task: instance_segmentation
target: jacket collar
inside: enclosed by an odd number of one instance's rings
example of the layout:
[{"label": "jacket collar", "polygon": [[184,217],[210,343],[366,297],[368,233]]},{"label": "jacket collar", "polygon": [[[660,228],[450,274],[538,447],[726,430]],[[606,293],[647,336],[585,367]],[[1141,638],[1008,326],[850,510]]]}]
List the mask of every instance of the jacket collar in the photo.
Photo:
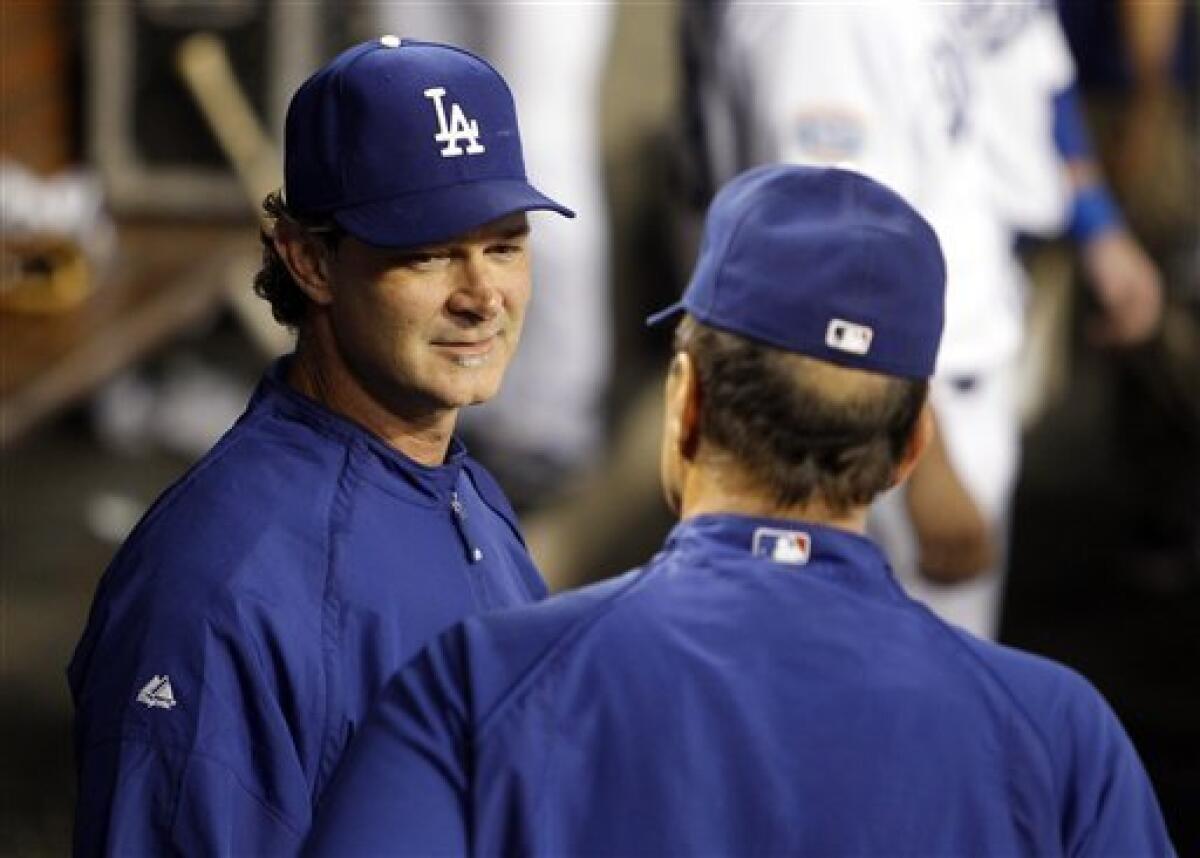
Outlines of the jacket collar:
[{"label": "jacket collar", "polygon": [[850,531],[805,521],[729,514],[698,515],[682,521],[673,528],[665,544],[667,553],[713,555],[719,552],[740,568],[768,571],[801,572],[808,570],[841,578],[855,585],[903,597],[889,564],[879,547],[868,537]]},{"label": "jacket collar", "polygon": [[430,501],[443,503],[455,488],[464,465],[468,460],[467,448],[457,436],[452,437],[445,461],[435,467],[417,462],[388,444],[372,432],[299,392],[287,382],[287,371],[293,356],[288,355],[275,360],[264,374],[250,402],[248,413],[260,410],[269,410],[287,419],[304,424],[326,436],[331,437],[377,462],[387,471],[399,476]]}]

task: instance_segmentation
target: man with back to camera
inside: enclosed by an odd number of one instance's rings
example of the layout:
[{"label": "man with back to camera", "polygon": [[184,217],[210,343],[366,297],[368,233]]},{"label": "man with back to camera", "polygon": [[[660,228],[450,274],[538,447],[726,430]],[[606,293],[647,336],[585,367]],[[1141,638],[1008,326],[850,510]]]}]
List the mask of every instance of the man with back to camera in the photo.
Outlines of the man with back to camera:
[{"label": "man with back to camera", "polygon": [[516,347],[531,286],[526,211],[544,208],[571,215],[526,181],[512,94],[488,63],[456,47],[384,37],[346,51],[312,76],[292,97],[285,134],[285,194],[270,196],[264,206],[274,222],[256,285],[279,321],[298,328],[298,348],[268,371],[244,415],[215,448],[154,505],[106,572],[68,674],[75,702],[79,782],[75,843],[78,853],[280,854],[298,849],[323,789],[369,704],[387,678],[436,633],[470,613],[537,600],[546,595],[502,492],[453,436],[458,409],[493,397]]},{"label": "man with back to camera", "polygon": [[661,473],[668,501],[683,519],[650,564],[616,579],[540,603],[470,619],[442,636],[387,686],[330,786],[307,848],[314,854],[686,854],[1155,855],[1172,851],[1141,763],[1109,707],[1087,682],[1063,666],[973,637],[945,623],[903,593],[879,549],[864,536],[868,505],[877,494],[908,476],[933,432],[926,397],[943,323],[944,262],[932,228],[898,196],[872,180],[841,169],[779,166],[745,172],[720,191],[708,213],[701,255],[683,301],[657,318],[684,313],[667,382]]}]

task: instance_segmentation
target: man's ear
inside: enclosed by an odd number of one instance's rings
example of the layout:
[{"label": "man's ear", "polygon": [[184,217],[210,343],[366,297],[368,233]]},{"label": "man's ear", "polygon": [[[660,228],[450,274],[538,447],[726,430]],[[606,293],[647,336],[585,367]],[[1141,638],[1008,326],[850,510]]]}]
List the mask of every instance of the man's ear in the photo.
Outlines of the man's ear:
[{"label": "man's ear", "polygon": [[692,356],[685,351],[680,351],[673,357],[668,378],[668,400],[667,404],[669,420],[673,421],[671,431],[683,459],[690,462],[694,459],[699,445],[700,435],[700,416],[702,392],[700,386],[698,373]]},{"label": "man's ear", "polygon": [[937,430],[931,406],[926,402],[922,408],[902,456],[895,469],[892,485],[898,485],[906,481],[933,440]]},{"label": "man's ear", "polygon": [[298,287],[316,304],[321,306],[328,305],[332,300],[332,292],[329,282],[326,255],[326,251],[319,241],[298,226],[285,220],[280,220],[275,225],[273,239],[275,249],[291,274]]},{"label": "man's ear", "polygon": [[691,464],[696,457],[699,435],[699,414],[695,367],[690,355],[685,352],[677,352],[672,359],[666,378],[664,396],[664,419],[660,453],[660,478],[667,506],[675,514],[681,514],[684,493]]}]

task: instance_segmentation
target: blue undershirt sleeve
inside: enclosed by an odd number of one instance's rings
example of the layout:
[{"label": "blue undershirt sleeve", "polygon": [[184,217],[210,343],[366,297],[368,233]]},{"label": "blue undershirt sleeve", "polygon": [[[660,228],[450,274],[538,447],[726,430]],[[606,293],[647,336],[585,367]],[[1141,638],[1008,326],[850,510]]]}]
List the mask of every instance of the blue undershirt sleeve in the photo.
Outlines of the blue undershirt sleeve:
[{"label": "blue undershirt sleeve", "polygon": [[1064,161],[1090,160],[1094,157],[1089,135],[1084,122],[1077,87],[1073,84],[1055,95],[1053,105],[1054,120],[1053,131],[1055,145]]},{"label": "blue undershirt sleeve", "polygon": [[[1075,241],[1083,243],[1121,224],[1120,209],[1102,182],[1096,182],[1076,189],[1070,212],[1068,232]],[[1086,128],[1076,85],[1072,85],[1054,96],[1054,114],[1053,133],[1055,145],[1064,162],[1094,162],[1094,156],[1090,138]]]}]

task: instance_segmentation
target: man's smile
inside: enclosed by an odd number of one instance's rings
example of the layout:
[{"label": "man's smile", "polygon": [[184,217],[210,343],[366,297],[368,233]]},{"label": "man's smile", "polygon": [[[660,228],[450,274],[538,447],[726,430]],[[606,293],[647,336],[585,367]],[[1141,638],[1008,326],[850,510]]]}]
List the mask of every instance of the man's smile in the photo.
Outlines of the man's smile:
[{"label": "man's smile", "polygon": [[439,350],[456,359],[471,359],[478,360],[488,357],[494,350],[499,337],[498,333],[480,337],[468,337],[437,340],[433,341],[433,345]]}]

